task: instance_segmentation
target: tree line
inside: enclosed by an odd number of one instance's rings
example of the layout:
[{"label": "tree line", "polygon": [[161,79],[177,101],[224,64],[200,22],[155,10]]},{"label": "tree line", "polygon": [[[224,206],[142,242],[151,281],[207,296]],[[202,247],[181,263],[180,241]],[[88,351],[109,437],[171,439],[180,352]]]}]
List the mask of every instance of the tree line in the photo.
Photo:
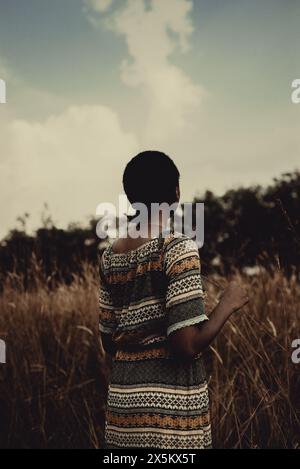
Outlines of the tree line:
[{"label": "tree line", "polygon": [[[194,202],[205,202],[205,241],[200,253],[204,273],[228,273],[233,269],[239,269],[261,265],[268,269],[279,268],[290,274],[294,271],[299,272],[300,264],[300,171],[284,174],[267,187],[256,186],[229,190],[222,196],[218,196],[207,190],[202,197],[195,198]],[[0,244],[0,283],[4,282],[7,275],[21,277],[25,287],[32,285],[42,276],[51,286],[61,281],[71,283],[74,274],[81,274],[86,264],[97,264],[99,252],[104,246],[97,237],[96,230],[97,220],[92,219],[87,227],[83,228],[73,224],[64,230],[58,228],[48,219],[43,221],[43,226],[32,235],[26,233],[25,228],[12,230]]]}]

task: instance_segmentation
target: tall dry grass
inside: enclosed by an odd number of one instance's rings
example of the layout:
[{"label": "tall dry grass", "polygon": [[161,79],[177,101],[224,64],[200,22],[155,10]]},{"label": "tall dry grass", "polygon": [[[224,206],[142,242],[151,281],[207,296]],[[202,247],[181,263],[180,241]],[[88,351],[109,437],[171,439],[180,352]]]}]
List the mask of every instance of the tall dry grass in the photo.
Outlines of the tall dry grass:
[{"label": "tall dry grass", "polygon": [[[48,283],[36,273],[34,287],[31,291],[23,291],[21,279],[13,275],[8,277],[0,297],[0,338],[5,338],[7,343],[7,365],[0,365],[0,447],[43,448],[98,448],[102,445],[104,407],[107,384],[108,365],[104,358],[97,328],[97,302],[98,276],[93,268],[86,266],[84,278],[75,277],[70,287],[62,284],[55,290],[48,289]],[[212,409],[214,446],[222,448],[300,447],[300,366],[291,362],[291,342],[300,336],[300,287],[295,276],[287,280],[280,271],[275,271],[272,275],[262,271],[258,276],[251,278],[238,274],[234,275],[249,288],[251,302],[242,313],[237,313],[206,354]],[[213,307],[220,291],[216,286],[225,281],[214,276],[207,281],[208,310]]]},{"label": "tall dry grass", "polygon": [[[295,275],[288,280],[280,271],[275,271],[272,275],[262,270],[257,277],[250,279],[237,273],[234,277],[245,285],[249,292],[250,304],[230,321],[213,345],[208,362],[210,375],[210,391],[212,407],[212,420],[215,446],[222,448],[300,448],[300,366],[292,363],[292,341],[300,336],[300,285]],[[209,298],[215,298],[215,289],[209,287]]]},{"label": "tall dry grass", "polygon": [[0,299],[0,335],[5,337],[7,345],[7,365],[0,365],[0,413],[1,417],[0,446],[5,447],[95,448],[101,445],[103,417],[103,409],[106,387],[106,365],[104,361],[97,326],[97,298],[98,282],[96,273],[92,268],[86,267],[84,278],[74,277],[73,283],[69,286],[62,284],[55,290],[49,290],[47,283],[41,279],[36,281],[32,291],[24,291],[22,287],[22,279],[12,276],[8,278]]}]

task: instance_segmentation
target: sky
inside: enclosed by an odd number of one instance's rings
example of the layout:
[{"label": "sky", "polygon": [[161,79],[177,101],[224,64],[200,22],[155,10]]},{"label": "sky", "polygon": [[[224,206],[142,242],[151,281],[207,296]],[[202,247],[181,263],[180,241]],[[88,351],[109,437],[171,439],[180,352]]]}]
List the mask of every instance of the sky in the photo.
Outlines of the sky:
[{"label": "sky", "polygon": [[122,190],[121,179],[125,164],[139,151],[153,149],[164,151],[172,157],[180,170],[182,202],[188,201],[210,189],[220,195],[228,189],[258,184],[267,185],[282,173],[300,169],[300,106],[291,102],[291,82],[300,76],[300,0],[5,0],[0,0],[0,78],[6,81],[6,104],[0,104],[0,239],[17,226],[17,217],[29,213],[28,229],[40,227],[42,217],[49,212],[57,226],[65,227],[72,222],[87,223],[90,217],[95,215],[97,204],[104,202],[117,202]]}]

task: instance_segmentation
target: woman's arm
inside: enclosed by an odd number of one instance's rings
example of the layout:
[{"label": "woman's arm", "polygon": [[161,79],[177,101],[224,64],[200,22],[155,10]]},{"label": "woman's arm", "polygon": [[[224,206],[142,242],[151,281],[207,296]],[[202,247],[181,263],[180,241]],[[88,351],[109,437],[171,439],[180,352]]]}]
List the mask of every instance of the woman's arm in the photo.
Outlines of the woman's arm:
[{"label": "woman's arm", "polygon": [[211,314],[209,320],[203,323],[200,328],[195,326],[186,327],[176,332],[172,333],[169,337],[170,344],[175,354],[187,359],[191,359],[199,353],[205,350],[215,338],[221,330],[224,325],[233,313],[243,307],[249,300],[246,291],[236,283],[232,281],[229,285],[222,296],[220,301]]}]

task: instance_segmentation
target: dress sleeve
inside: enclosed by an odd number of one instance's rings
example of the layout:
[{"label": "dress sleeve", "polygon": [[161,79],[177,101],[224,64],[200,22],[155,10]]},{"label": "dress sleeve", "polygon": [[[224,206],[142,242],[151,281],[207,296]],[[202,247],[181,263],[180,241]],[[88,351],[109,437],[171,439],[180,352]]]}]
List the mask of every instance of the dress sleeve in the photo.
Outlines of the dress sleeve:
[{"label": "dress sleeve", "polygon": [[103,270],[103,263],[101,258],[99,270],[100,278],[99,310],[99,328],[102,333],[111,335],[115,332],[116,326],[116,320],[115,316],[113,303],[109,286],[106,281],[105,276]]},{"label": "dress sleeve", "polygon": [[205,313],[203,288],[202,288],[200,260],[197,246],[195,242],[187,237],[174,237],[166,246],[164,267],[168,282],[166,297],[167,327],[167,336],[176,331],[182,328],[201,323],[209,319]]}]

